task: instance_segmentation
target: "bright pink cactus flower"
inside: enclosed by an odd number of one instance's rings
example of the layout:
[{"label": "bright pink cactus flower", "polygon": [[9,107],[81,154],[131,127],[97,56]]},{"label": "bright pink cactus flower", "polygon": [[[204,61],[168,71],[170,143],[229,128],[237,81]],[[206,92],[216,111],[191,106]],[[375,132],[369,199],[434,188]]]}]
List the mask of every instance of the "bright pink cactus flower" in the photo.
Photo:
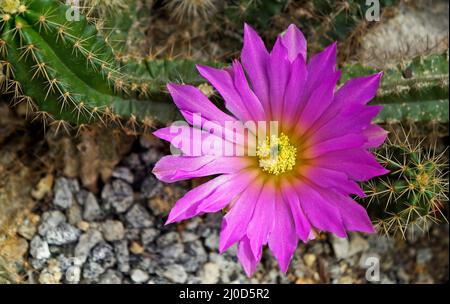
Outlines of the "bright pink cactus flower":
[{"label": "bright pink cactus flower", "polygon": [[[197,65],[201,75],[208,80],[223,98],[227,110],[221,111],[197,88],[187,85],[169,84],[168,88],[174,101],[189,125],[178,127],[185,134],[183,143],[172,127],[156,130],[155,136],[168,141],[181,150],[181,155],[164,156],[156,165],[153,172],[161,181],[170,182],[206,176],[215,176],[211,180],[193,189],[177,202],[170,213],[167,224],[184,220],[201,214],[228,210],[222,221],[220,240],[220,253],[236,243],[238,258],[248,276],[252,275],[261,259],[263,246],[267,245],[277,260],[282,271],[286,272],[299,240],[306,242],[314,237],[318,231],[327,231],[344,238],[348,231],[373,233],[374,229],[365,209],[353,200],[350,195],[365,196],[357,182],[366,181],[387,172],[367,149],[381,146],[388,133],[372,122],[382,107],[366,104],[375,97],[382,73],[347,81],[341,88],[335,89],[342,73],[336,70],[336,44],[332,44],[307,62],[307,43],[301,31],[293,24],[280,35],[270,53],[266,49],[262,40],[250,26],[245,25],[241,62],[235,60],[230,68],[220,69]],[[252,126],[244,132],[230,129],[228,122],[270,122],[278,122],[278,132],[270,136],[255,135],[253,143],[249,138],[257,132]],[[233,150],[254,148],[256,154],[224,155],[224,147],[229,144]],[[195,147],[204,146],[205,142],[218,144],[212,149],[201,149],[194,154]],[[222,130],[223,134],[210,133],[211,126]],[[195,114],[202,116],[196,123]]]}]

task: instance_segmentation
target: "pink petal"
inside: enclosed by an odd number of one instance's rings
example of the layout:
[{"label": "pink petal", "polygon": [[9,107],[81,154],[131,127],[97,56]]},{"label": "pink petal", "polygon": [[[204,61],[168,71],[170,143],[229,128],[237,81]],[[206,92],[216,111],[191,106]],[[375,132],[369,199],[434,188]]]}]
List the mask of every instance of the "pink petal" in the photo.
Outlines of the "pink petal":
[{"label": "pink petal", "polygon": [[309,240],[309,237],[311,233],[311,225],[308,220],[301,207],[297,192],[293,189],[291,185],[287,185],[282,188],[282,192],[284,201],[288,203],[294,220],[296,232],[298,237],[305,243]]},{"label": "pink petal", "polygon": [[336,151],[343,150],[358,148],[363,146],[366,142],[366,138],[362,135],[353,134],[349,134],[341,137],[333,138],[313,145],[305,149],[305,155],[309,158],[315,158],[328,153]]},{"label": "pink petal", "polygon": [[333,188],[338,191],[346,194],[355,194],[361,197],[365,197],[365,194],[357,183],[352,180],[350,180],[346,174],[342,172],[324,168],[316,166],[312,167],[308,167],[302,168],[302,175],[312,182],[324,188]]},{"label": "pink petal", "polygon": [[169,183],[192,178],[208,176],[217,174],[236,173],[249,166],[249,163],[247,159],[242,157],[227,157],[205,156],[194,157],[186,156],[176,156],[168,155],[159,160],[152,171],[159,180]]},{"label": "pink petal", "polygon": [[321,52],[313,56],[310,61],[308,65],[308,71],[307,92],[311,92],[321,84],[324,77],[328,76],[336,71],[336,43],[333,43]]},{"label": "pink petal", "polygon": [[175,148],[180,149],[185,156],[202,156],[207,155],[224,156],[231,156],[236,154],[225,154],[229,151],[236,151],[237,147],[244,148],[243,146],[230,141],[235,138],[227,138],[224,136],[220,137],[214,134],[198,129],[187,126],[183,126],[173,126],[159,129],[152,134],[157,137],[171,143]]},{"label": "pink petal", "polygon": [[322,196],[328,190],[314,188],[302,182],[296,187],[300,200],[300,204],[308,218],[309,222],[316,228],[320,230],[331,232],[340,237],[346,237],[345,227],[342,220],[339,209]]},{"label": "pink petal", "polygon": [[219,247],[219,251],[222,253],[228,249],[232,245],[244,236],[246,232],[248,223],[252,217],[256,203],[260,194],[261,186],[259,183],[255,183],[247,188],[232,205],[231,209],[225,216],[222,222]]},{"label": "pink petal", "polygon": [[337,151],[318,157],[314,161],[320,166],[343,172],[348,175],[352,179],[358,181],[366,181],[374,177],[383,175],[389,172],[377,162],[376,158],[370,153],[361,149],[355,149],[353,150]]},{"label": "pink petal", "polygon": [[298,127],[302,130],[308,130],[325,111],[329,107],[333,100],[333,96],[334,90],[339,79],[341,75],[340,71],[333,73],[323,79],[321,84],[313,91],[305,105],[300,115]]},{"label": "pink petal", "polygon": [[[356,112],[352,113],[352,109],[361,109],[361,106],[365,105],[375,97],[379,86],[382,73],[378,73],[367,77],[355,78],[347,81],[336,93],[332,104],[320,120],[319,126],[334,118],[343,117],[337,114],[342,112],[346,112],[354,116],[360,116],[355,114]],[[341,121],[346,119],[342,118]]]},{"label": "pink petal", "polygon": [[302,56],[298,56],[296,60],[292,63],[291,70],[290,78],[287,85],[285,95],[284,107],[283,114],[283,121],[288,125],[295,125],[298,121],[298,116],[295,114],[300,112],[304,106],[301,102],[301,98],[305,91],[307,75],[306,63]]},{"label": "pink petal", "polygon": [[281,115],[283,110],[284,98],[287,84],[289,80],[291,65],[288,59],[287,55],[287,51],[282,44],[280,36],[276,42],[271,53],[269,58],[268,71],[270,86],[270,107],[273,120],[280,120],[282,119]]},{"label": "pink petal", "polygon": [[385,141],[388,135],[388,132],[379,126],[374,124],[373,124],[368,127],[368,128],[364,130],[363,134],[368,138],[368,142],[365,144],[365,148],[376,148],[382,145]]},{"label": "pink petal", "polygon": [[297,26],[292,23],[285,32],[281,36],[281,40],[284,46],[288,52],[288,58],[292,63],[298,56],[300,54],[306,62],[307,54],[307,42],[303,34]]},{"label": "pink petal", "polygon": [[365,208],[364,208],[352,199],[347,196],[341,195],[337,193],[329,192],[324,194],[328,199],[331,202],[338,208],[341,214],[343,221],[345,227],[347,231],[355,231],[367,233],[375,233],[375,230]]},{"label": "pink petal", "polygon": [[227,121],[235,121],[236,119],[224,113],[220,110],[198,89],[192,86],[169,83],[167,87],[175,103],[180,110],[185,119],[192,125],[193,123],[193,114],[201,114],[203,119],[215,122],[218,122],[223,125]]},{"label": "pink petal", "polygon": [[254,256],[258,259],[261,257],[262,246],[267,244],[269,235],[273,228],[274,221],[275,203],[275,199],[276,195],[272,185],[264,185],[254,211],[253,217],[252,217],[247,229],[247,236],[249,237],[250,241],[251,248]]},{"label": "pink petal", "polygon": [[241,97],[242,101],[250,115],[255,122],[260,121],[264,121],[266,118],[266,114],[262,105],[259,99],[251,89],[248,82],[245,74],[241,64],[237,60],[233,62],[234,84]]},{"label": "pink petal", "polygon": [[266,49],[262,40],[255,30],[251,28],[248,24],[244,24],[244,44],[241,56],[241,60],[246,72],[249,77],[253,90],[261,102],[266,112],[270,109],[269,104],[269,82],[266,69],[269,58],[269,54]]},{"label": "pink petal", "polygon": [[218,69],[206,66],[201,65],[197,65],[197,68],[201,75],[209,81],[217,90],[224,99],[226,108],[238,118],[243,121],[247,121],[252,119],[250,114],[236,89],[234,85],[233,76],[230,72],[224,69]]},{"label": "pink petal", "polygon": [[[205,183],[193,189],[185,194],[181,199],[176,202],[175,206],[171,209],[166,225],[172,223],[184,220],[196,216],[201,212],[197,211],[197,206],[204,200],[215,194],[218,189],[223,185],[227,183],[229,180],[233,179],[234,175],[222,175]],[[233,196],[233,192],[230,192],[230,195],[227,201],[230,202]]]},{"label": "pink petal", "polygon": [[250,245],[250,241],[247,236],[245,236],[238,242],[237,251],[237,256],[246,273],[247,276],[250,277],[253,275],[256,270],[256,268],[260,261],[260,259],[256,259],[253,255]]},{"label": "pink petal", "polygon": [[278,196],[276,202],[276,206],[274,215],[274,226],[272,231],[269,236],[268,244],[270,249],[276,258],[282,272],[286,273],[290,262],[297,246],[298,240],[295,229],[295,226],[289,205],[282,198]]}]

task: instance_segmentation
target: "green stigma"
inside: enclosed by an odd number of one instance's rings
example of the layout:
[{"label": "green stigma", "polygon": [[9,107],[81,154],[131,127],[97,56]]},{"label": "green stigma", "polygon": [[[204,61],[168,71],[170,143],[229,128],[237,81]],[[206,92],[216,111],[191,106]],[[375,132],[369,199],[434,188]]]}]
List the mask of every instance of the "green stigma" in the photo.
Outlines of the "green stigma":
[{"label": "green stigma", "polygon": [[264,171],[270,174],[279,175],[292,170],[296,163],[297,153],[297,149],[290,142],[288,137],[283,133],[281,133],[280,136],[273,135],[269,138],[268,136],[258,147],[256,153],[259,158],[259,165],[262,169]]}]

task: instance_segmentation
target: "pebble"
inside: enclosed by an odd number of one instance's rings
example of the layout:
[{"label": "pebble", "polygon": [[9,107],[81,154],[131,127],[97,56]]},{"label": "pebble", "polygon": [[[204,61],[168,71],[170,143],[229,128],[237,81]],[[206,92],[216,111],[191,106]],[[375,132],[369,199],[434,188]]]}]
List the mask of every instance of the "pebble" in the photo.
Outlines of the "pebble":
[{"label": "pebble", "polygon": [[126,167],[116,167],[113,171],[111,176],[122,180],[130,184],[132,184],[134,180],[134,177],[130,169]]},{"label": "pebble", "polygon": [[127,213],[125,217],[127,221],[128,224],[133,228],[147,228],[152,226],[153,222],[152,218],[147,211],[142,205],[136,204],[127,212]]},{"label": "pebble", "polygon": [[426,264],[434,257],[430,248],[422,248],[417,250],[416,260],[417,264],[422,265]]},{"label": "pebble", "polygon": [[200,274],[201,283],[204,284],[215,284],[219,282],[220,274],[220,270],[217,264],[213,263],[208,263],[204,264],[203,268]]},{"label": "pebble", "polygon": [[145,228],[147,229],[143,229],[141,233],[141,241],[144,247],[145,246],[146,246],[153,242],[159,234],[159,233],[156,229],[152,228]]},{"label": "pebble", "polygon": [[46,212],[42,215],[41,222],[40,226],[38,227],[38,231],[41,236],[45,236],[50,229],[54,229],[55,228],[59,225],[65,222],[66,222],[66,218],[64,214],[60,211],[49,211],[51,212]]},{"label": "pebble", "polygon": [[82,210],[79,204],[75,202],[72,205],[66,212],[68,222],[72,225],[76,226],[83,220],[82,217]]},{"label": "pebble", "polygon": [[110,241],[110,242],[122,240],[124,238],[125,234],[125,230],[123,225],[122,222],[115,220],[108,220],[101,224],[101,229],[103,233],[103,236],[106,241]]},{"label": "pebble", "polygon": [[102,242],[94,247],[91,252],[91,255],[89,256],[89,260],[96,263],[100,265],[105,269],[113,267],[116,263],[116,260],[114,251],[112,246],[104,242]]},{"label": "pebble", "polygon": [[75,248],[74,252],[74,256],[78,259],[79,259],[81,263],[84,263],[88,257],[91,250],[99,243],[103,241],[103,239],[102,235],[99,230],[90,229],[85,233],[80,236],[79,241]]},{"label": "pebble", "polygon": [[83,277],[88,280],[96,280],[98,279],[100,275],[104,273],[106,269],[101,265],[97,263],[92,261],[88,261],[88,262],[84,264],[83,269]]},{"label": "pebble", "polygon": [[154,197],[161,193],[163,189],[164,185],[152,175],[149,175],[143,182],[141,186],[140,191],[143,197],[149,199]]},{"label": "pebble", "polygon": [[23,222],[18,228],[17,233],[25,239],[30,241],[36,233],[37,229],[37,225],[35,224],[39,221],[39,217],[35,215],[32,215],[31,218],[26,218]]},{"label": "pebble", "polygon": [[103,217],[103,212],[96,198],[92,193],[88,193],[84,201],[84,205],[83,216],[84,220],[88,221],[92,221],[100,219]]},{"label": "pebble", "polygon": [[144,253],[145,250],[146,249],[142,246],[137,242],[132,242],[130,247],[130,251],[134,254],[139,255],[143,253]]},{"label": "pebble", "polygon": [[43,240],[40,236],[36,235],[32,240],[30,244],[30,253],[32,257],[39,260],[46,259],[50,258],[51,254],[47,242]]},{"label": "pebble", "polygon": [[48,267],[43,269],[40,274],[39,276],[39,280],[38,280],[40,284],[59,284],[61,280],[62,276],[61,270],[59,266],[59,261],[53,259],[48,261]]},{"label": "pebble", "polygon": [[174,264],[167,266],[165,270],[163,271],[162,276],[166,278],[175,283],[185,283],[188,277],[186,272],[182,266],[177,264]]},{"label": "pebble", "polygon": [[218,250],[219,246],[219,235],[215,233],[211,233],[205,240],[205,246],[213,251]]},{"label": "pebble", "polygon": [[147,273],[140,269],[134,269],[132,270],[131,271],[130,276],[133,282],[138,283],[143,283],[148,281],[149,280],[149,276]]},{"label": "pebble", "polygon": [[348,239],[347,238],[343,238],[337,237],[333,235],[331,239],[334,252],[335,255],[338,260],[347,258],[349,255],[350,244]]},{"label": "pebble", "polygon": [[314,264],[315,266],[316,260],[316,256],[313,254],[305,254],[303,257],[303,259],[305,263],[308,267],[313,267]]},{"label": "pebble", "polygon": [[54,187],[54,194],[53,205],[65,210],[69,208],[72,204],[74,200],[73,194],[72,192],[71,185],[67,179],[63,177],[56,179],[56,181]]},{"label": "pebble", "polygon": [[81,276],[81,268],[78,266],[71,266],[66,270],[65,275],[65,281],[70,284],[75,284],[79,283]]},{"label": "pebble", "polygon": [[116,256],[117,264],[119,272],[128,273],[130,269],[129,257],[128,244],[126,240],[122,240],[124,241],[115,242],[114,245],[114,249]]},{"label": "pebble", "polygon": [[127,211],[129,207],[133,204],[133,190],[131,186],[125,182],[121,180],[117,179],[106,185],[103,189],[101,196],[103,201],[106,205],[108,210],[110,205],[117,213],[123,213]]},{"label": "pebble", "polygon": [[123,279],[123,275],[119,272],[111,269],[109,269],[104,273],[102,274],[98,283],[101,284],[121,284]]},{"label": "pebble", "polygon": [[49,245],[63,245],[72,243],[77,241],[79,237],[80,233],[80,231],[75,227],[67,223],[63,223],[58,226],[47,231],[45,238]]}]

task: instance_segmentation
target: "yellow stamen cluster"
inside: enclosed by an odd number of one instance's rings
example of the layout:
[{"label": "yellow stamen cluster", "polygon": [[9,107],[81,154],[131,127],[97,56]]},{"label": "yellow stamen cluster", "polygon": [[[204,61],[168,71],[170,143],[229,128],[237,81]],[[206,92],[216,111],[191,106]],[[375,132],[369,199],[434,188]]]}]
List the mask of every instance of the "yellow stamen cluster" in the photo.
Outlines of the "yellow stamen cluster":
[{"label": "yellow stamen cluster", "polygon": [[10,14],[14,14],[18,12],[22,5],[20,2],[20,0],[0,0],[0,7],[3,12]]},{"label": "yellow stamen cluster", "polygon": [[291,145],[288,137],[283,133],[281,133],[280,136],[272,135],[270,138],[268,137],[258,146],[256,155],[259,157],[259,165],[263,171],[275,175],[279,175],[292,170],[296,164],[297,152],[297,148]]}]

